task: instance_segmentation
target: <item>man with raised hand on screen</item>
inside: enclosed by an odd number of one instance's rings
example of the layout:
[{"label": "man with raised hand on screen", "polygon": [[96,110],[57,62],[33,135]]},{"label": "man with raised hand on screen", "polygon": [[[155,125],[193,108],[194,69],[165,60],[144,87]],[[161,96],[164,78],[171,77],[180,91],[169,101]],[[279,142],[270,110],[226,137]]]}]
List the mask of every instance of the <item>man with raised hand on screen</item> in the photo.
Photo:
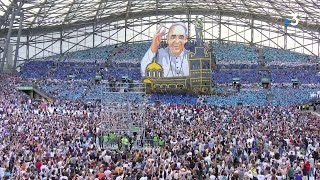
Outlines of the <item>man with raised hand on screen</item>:
[{"label": "man with raised hand on screen", "polygon": [[187,29],[184,23],[179,22],[179,23],[173,23],[169,29],[169,32],[167,36],[168,47],[163,49],[164,48],[158,49],[162,38],[166,34],[166,30],[164,28],[161,32],[162,27],[159,28],[153,38],[153,41],[151,46],[146,53],[143,58],[141,62],[141,70],[142,76],[146,76],[145,75],[146,68],[148,64],[152,63],[153,58],[157,55],[156,59],[157,63],[161,65],[163,69],[163,73],[164,77],[174,77],[189,76],[189,63],[187,59],[187,50],[183,47],[187,41]]}]

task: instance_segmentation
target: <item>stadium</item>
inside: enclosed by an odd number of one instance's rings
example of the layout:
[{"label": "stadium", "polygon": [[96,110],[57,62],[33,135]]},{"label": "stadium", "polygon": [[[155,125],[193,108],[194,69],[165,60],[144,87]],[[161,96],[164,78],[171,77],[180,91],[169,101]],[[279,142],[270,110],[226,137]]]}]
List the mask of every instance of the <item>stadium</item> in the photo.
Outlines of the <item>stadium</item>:
[{"label": "stadium", "polygon": [[235,180],[250,179],[254,180],[319,179],[320,175],[320,27],[320,3],[315,0],[251,0],[146,0],[0,0],[0,179],[38,179],[139,180],[185,180],[189,179],[210,180]]}]

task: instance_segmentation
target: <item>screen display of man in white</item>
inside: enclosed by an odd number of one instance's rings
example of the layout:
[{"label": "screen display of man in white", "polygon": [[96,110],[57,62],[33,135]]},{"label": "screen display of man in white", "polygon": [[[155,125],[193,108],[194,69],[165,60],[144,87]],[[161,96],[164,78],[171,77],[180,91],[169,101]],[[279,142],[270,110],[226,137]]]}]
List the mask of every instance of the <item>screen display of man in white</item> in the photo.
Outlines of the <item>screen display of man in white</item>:
[{"label": "screen display of man in white", "polygon": [[163,77],[174,77],[189,76],[189,63],[187,59],[187,55],[188,51],[183,47],[187,41],[187,29],[184,23],[179,22],[172,24],[169,30],[167,37],[168,47],[166,48],[162,48],[158,49],[161,42],[162,37],[166,34],[166,30],[164,28],[161,32],[162,27],[159,28],[153,38],[153,42],[152,42],[151,46],[144,56],[141,62],[141,70],[142,76],[145,76],[145,73],[147,65],[152,62],[153,58],[157,55],[156,60],[157,58],[157,63],[161,65],[163,69]]}]

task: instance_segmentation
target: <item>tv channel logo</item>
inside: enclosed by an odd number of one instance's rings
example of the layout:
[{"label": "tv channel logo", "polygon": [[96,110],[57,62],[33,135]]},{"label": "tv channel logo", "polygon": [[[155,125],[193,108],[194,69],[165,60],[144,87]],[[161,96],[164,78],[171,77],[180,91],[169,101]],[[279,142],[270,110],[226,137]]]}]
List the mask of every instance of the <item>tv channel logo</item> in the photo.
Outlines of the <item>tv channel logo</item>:
[{"label": "tv channel logo", "polygon": [[291,14],[288,16],[293,18],[285,18],[284,21],[285,26],[286,25],[290,25],[294,26],[298,25],[300,20],[298,19],[298,15],[295,13]]}]

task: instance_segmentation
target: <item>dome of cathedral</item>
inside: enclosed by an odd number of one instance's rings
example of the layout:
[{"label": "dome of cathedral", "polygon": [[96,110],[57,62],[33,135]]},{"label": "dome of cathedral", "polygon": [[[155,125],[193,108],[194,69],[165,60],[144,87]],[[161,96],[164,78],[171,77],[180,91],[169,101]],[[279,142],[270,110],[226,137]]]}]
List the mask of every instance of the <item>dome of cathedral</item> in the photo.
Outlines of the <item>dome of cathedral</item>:
[{"label": "dome of cathedral", "polygon": [[153,61],[153,62],[147,65],[147,70],[152,70],[161,71],[162,70],[162,66],[155,61]]}]

